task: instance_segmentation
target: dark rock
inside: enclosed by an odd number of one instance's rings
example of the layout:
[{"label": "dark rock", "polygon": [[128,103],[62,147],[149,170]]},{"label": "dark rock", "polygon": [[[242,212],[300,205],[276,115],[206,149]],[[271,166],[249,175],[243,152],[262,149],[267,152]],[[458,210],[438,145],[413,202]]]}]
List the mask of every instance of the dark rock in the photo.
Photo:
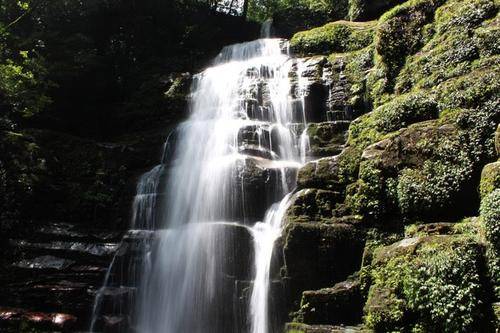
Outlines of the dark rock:
[{"label": "dark rock", "polygon": [[14,263],[12,265],[20,268],[31,269],[39,269],[44,270],[49,269],[62,270],[66,269],[75,263],[75,261],[70,260],[62,258],[55,257],[50,255],[46,255],[30,259],[25,259]]},{"label": "dark rock", "polygon": [[287,222],[327,222],[324,220],[330,220],[336,203],[340,201],[341,198],[340,193],[326,190],[312,189],[303,189],[293,195],[290,205],[287,211],[286,218]]},{"label": "dark rock", "polygon": [[353,280],[348,280],[338,283],[334,287],[311,291],[304,291],[302,295],[301,306],[300,312],[302,321],[307,324],[327,324],[331,325],[340,324],[344,325],[355,324],[361,322],[362,315],[363,301],[360,289],[360,285],[359,281]]},{"label": "dark rock", "polygon": [[69,314],[61,313],[55,313],[33,312],[17,308],[12,308],[0,307],[0,329],[5,328],[11,328],[13,333],[15,328],[24,330],[28,329],[39,330],[63,330],[65,331],[73,327],[77,319],[76,317]]},{"label": "dark rock", "polygon": [[327,287],[346,278],[360,268],[364,244],[364,234],[351,226],[342,224],[322,224],[290,223],[285,228],[283,239],[284,246],[283,250],[284,262],[283,272],[290,301],[298,301],[303,290],[313,290]]},{"label": "dark rock", "polygon": [[327,157],[309,162],[299,169],[297,183],[297,187],[301,189],[306,188],[318,188],[336,191],[343,191],[344,189],[338,177],[339,171],[339,163],[338,159],[335,155],[334,157]]},{"label": "dark rock", "polygon": [[349,122],[339,121],[332,122],[327,122],[315,124],[309,124],[307,128],[307,133],[309,141],[309,149],[308,154],[310,157],[317,158],[338,155],[342,150],[346,141],[346,133],[349,126]]},{"label": "dark rock", "polygon": [[113,255],[118,248],[118,243],[87,243],[77,242],[55,241],[48,243],[34,243],[23,240],[16,240],[11,243],[22,250],[37,250],[38,253],[46,251],[48,252],[73,254],[74,253],[78,255],[85,255],[101,257],[109,257]]},{"label": "dark rock", "polygon": [[355,21],[364,21],[378,18],[386,11],[392,7],[405,1],[403,0],[381,0],[377,1],[363,0],[350,0],[349,3],[349,16],[350,20]]},{"label": "dark rock", "polygon": [[243,159],[237,161],[234,177],[234,182],[228,190],[234,194],[232,202],[232,212],[224,218],[230,218],[233,220],[256,221],[262,220],[267,209],[270,205],[280,200],[287,193],[276,193],[276,188],[282,188],[283,181],[291,190],[299,164],[295,163],[267,160],[259,157],[248,156]]}]

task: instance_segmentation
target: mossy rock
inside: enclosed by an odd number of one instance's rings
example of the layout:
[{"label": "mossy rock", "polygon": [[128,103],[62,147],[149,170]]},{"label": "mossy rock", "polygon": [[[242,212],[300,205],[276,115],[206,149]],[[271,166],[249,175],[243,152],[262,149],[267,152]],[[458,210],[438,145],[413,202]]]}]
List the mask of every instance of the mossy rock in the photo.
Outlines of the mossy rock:
[{"label": "mossy rock", "polygon": [[380,18],[376,33],[375,42],[375,67],[369,76],[368,83],[371,96],[376,106],[381,105],[384,99],[384,94],[391,93],[394,86],[395,80],[407,57],[417,52],[424,43],[427,35],[427,25],[432,22],[435,10],[446,1],[444,0],[411,0],[395,7],[386,13]]},{"label": "mossy rock", "polygon": [[481,174],[480,191],[481,197],[484,198],[495,189],[500,188],[500,162],[495,162],[486,165],[483,169]]},{"label": "mossy rock", "polygon": [[394,6],[404,2],[404,0],[381,0],[377,1],[363,0],[349,0],[349,16],[350,20],[355,21],[363,21],[377,18],[387,10]]},{"label": "mossy rock", "polygon": [[309,325],[302,323],[298,323],[294,322],[292,323],[288,323],[285,325],[284,332],[287,333],[373,333],[373,331],[362,326],[363,325],[351,326],[347,326],[317,325]]},{"label": "mossy rock", "polygon": [[323,223],[331,219],[333,215],[333,211],[335,204],[341,201],[340,193],[332,191],[316,189],[303,189],[298,192],[292,197],[291,202],[286,215],[286,223],[297,222],[302,222],[306,223],[323,221]]},{"label": "mossy rock", "polygon": [[321,27],[296,33],[290,41],[290,46],[292,51],[297,54],[304,55],[325,54],[346,52],[363,49],[373,42],[374,29],[376,22],[366,22],[360,23],[344,21],[336,21],[338,22],[329,23]]},{"label": "mossy rock", "polygon": [[317,188],[336,191],[341,189],[341,184],[338,178],[338,172],[339,166],[337,157],[327,157],[306,163],[298,172],[297,186],[299,189],[308,188]]},{"label": "mossy rock", "polygon": [[485,233],[488,244],[486,255],[488,260],[488,265],[489,275],[495,292],[496,300],[500,299],[500,189],[497,188],[490,193],[485,197],[483,199],[481,203],[481,219],[485,229]]},{"label": "mossy rock", "polygon": [[[481,56],[490,56],[495,54],[495,43],[490,44],[485,35],[493,34],[495,29],[491,22],[485,23],[484,27],[474,32],[474,29],[496,14],[497,9],[493,0],[479,0],[475,1],[451,0],[436,10],[435,21],[431,29],[432,36],[419,52],[409,58],[397,79],[395,89],[397,93],[408,91],[411,87],[422,88],[430,88],[448,79],[469,73],[473,67],[473,62]],[[487,42],[491,49],[484,46]]]},{"label": "mossy rock", "polygon": [[309,144],[308,155],[318,158],[320,157],[333,156],[339,154],[342,150],[346,140],[346,132],[348,125],[347,126],[337,122],[325,122],[323,123],[312,123],[308,125],[306,133],[308,134]]},{"label": "mossy rock", "polygon": [[405,227],[405,237],[408,238],[429,236],[438,235],[451,235],[464,234],[475,238],[479,241],[481,241],[484,230],[483,225],[478,217],[471,218],[467,218],[459,222],[435,222],[409,225]]},{"label": "mossy rock", "polygon": [[333,74],[332,78],[333,82],[348,82],[345,90],[347,97],[346,101],[343,101],[343,108],[346,104],[352,111],[353,118],[367,112],[371,107],[367,92],[366,85],[367,74],[373,65],[373,43],[368,46],[360,50],[344,53],[334,53],[329,56],[328,60],[332,68],[336,69]]},{"label": "mossy rock", "polygon": [[[386,138],[368,147],[363,152],[358,181],[349,187],[346,202],[353,210],[353,214],[362,214],[377,219],[388,214],[401,214],[403,218],[430,217],[459,217],[463,214],[473,214],[476,206],[472,203],[479,198],[474,195],[476,178],[484,162],[491,157],[493,148],[492,137],[493,127],[487,115],[473,123],[469,121],[480,113],[466,111],[460,115],[465,121],[455,119],[456,123],[437,120],[418,123],[394,133],[389,134]],[[485,127],[481,127],[481,123],[485,123]],[[479,146],[476,142],[483,142]]]},{"label": "mossy rock", "polygon": [[490,327],[486,315],[485,302],[486,298],[483,253],[485,248],[473,239],[462,235],[444,236],[435,236],[408,238],[389,246],[379,248],[375,252],[371,265],[364,268],[364,277],[371,283],[365,308],[365,321],[367,326],[378,331],[414,331],[439,332],[485,331]]}]

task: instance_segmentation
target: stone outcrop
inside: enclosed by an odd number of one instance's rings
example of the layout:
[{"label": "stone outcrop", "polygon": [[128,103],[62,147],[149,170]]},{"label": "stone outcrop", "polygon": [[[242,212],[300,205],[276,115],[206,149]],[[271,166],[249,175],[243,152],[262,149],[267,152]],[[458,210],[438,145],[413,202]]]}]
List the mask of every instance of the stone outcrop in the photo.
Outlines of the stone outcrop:
[{"label": "stone outcrop", "polygon": [[67,223],[52,223],[43,225],[24,235],[23,239],[10,239],[10,246],[16,250],[16,255],[3,263],[1,269],[8,273],[1,275],[2,287],[0,293],[1,305],[10,307],[1,309],[0,327],[6,327],[14,331],[23,327],[51,331],[73,331],[77,329],[86,329],[90,319],[90,314],[96,291],[101,285],[109,263],[119,246],[120,233],[101,229],[89,229]]},{"label": "stone outcrop", "polygon": [[289,223],[285,228],[283,239],[283,257],[284,263],[282,275],[286,285],[290,301],[298,303],[301,291],[306,290],[312,290],[327,287],[343,280],[360,268],[361,260],[364,244],[363,232],[357,231],[354,227],[344,224],[306,223]]}]

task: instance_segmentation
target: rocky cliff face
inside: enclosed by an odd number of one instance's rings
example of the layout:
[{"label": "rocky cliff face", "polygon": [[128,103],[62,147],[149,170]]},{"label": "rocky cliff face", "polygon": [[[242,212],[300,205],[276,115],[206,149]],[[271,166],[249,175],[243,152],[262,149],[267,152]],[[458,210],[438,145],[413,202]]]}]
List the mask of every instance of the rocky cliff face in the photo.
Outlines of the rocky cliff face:
[{"label": "rocky cliff face", "polygon": [[[352,122],[342,129],[327,122],[310,125],[311,140],[315,157],[299,171],[297,192],[288,213],[283,245],[284,264],[282,273],[290,284],[291,309],[295,308],[294,322],[287,325],[286,332],[334,332],[348,330],[443,332],[474,331],[494,331],[498,324],[498,264],[496,228],[499,211],[495,139],[500,118],[498,42],[489,42],[498,37],[498,4],[492,1],[406,1],[382,15],[377,22],[336,22],[296,34],[291,40],[291,47],[296,53],[320,59],[317,78],[328,96],[326,114],[321,120],[340,113]],[[341,240],[345,229],[352,239],[345,243]]]},{"label": "rocky cliff face", "polygon": [[[275,293],[287,301],[279,302],[279,312],[290,317],[285,332],[399,331],[404,332],[492,332],[499,329],[500,297],[499,227],[500,215],[500,111],[499,3],[492,0],[422,0],[369,2],[360,0],[346,2],[338,19],[349,19],[298,33],[291,38],[291,49],[300,60],[300,79],[307,82],[308,133],[310,148],[307,164],[298,171],[298,186],[286,215],[285,228],[275,250],[275,261],[282,269],[273,273],[283,281]],[[121,229],[126,228],[135,176],[156,160],[169,126],[176,122],[184,101],[183,77],[165,78],[166,104],[173,113],[152,113],[146,118],[132,112],[124,114],[120,122],[133,128],[110,145],[45,131],[33,131],[18,139],[31,153],[43,184],[50,186],[35,197],[34,207],[42,212],[47,202],[60,202],[43,220],[11,234],[0,262],[5,273],[1,275],[0,329],[15,332],[25,330],[51,331],[86,329],[95,292],[114,253],[120,248]],[[133,290],[110,289],[105,297],[126,299]],[[121,318],[108,317],[109,328],[119,328]],[[89,170],[101,170],[97,178]]]}]

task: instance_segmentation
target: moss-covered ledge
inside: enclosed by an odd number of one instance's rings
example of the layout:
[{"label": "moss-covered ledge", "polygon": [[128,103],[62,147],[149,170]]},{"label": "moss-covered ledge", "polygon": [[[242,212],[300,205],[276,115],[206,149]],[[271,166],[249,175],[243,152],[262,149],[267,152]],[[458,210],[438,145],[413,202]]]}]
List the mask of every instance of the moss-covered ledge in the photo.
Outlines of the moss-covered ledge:
[{"label": "moss-covered ledge", "polygon": [[362,22],[336,21],[323,26],[306,31],[299,32],[294,35],[290,42],[290,47],[293,52],[300,55],[308,55],[338,53],[348,52],[362,49],[370,45],[373,41],[374,30],[376,26],[376,21]]},{"label": "moss-covered ledge", "polygon": [[365,322],[367,326],[381,332],[395,331],[432,332],[485,332],[491,329],[491,312],[488,307],[488,291],[485,273],[484,246],[473,237],[462,235],[438,235],[421,237],[407,238],[394,244],[376,249],[371,264],[362,270],[363,285],[370,285],[365,306]]}]

